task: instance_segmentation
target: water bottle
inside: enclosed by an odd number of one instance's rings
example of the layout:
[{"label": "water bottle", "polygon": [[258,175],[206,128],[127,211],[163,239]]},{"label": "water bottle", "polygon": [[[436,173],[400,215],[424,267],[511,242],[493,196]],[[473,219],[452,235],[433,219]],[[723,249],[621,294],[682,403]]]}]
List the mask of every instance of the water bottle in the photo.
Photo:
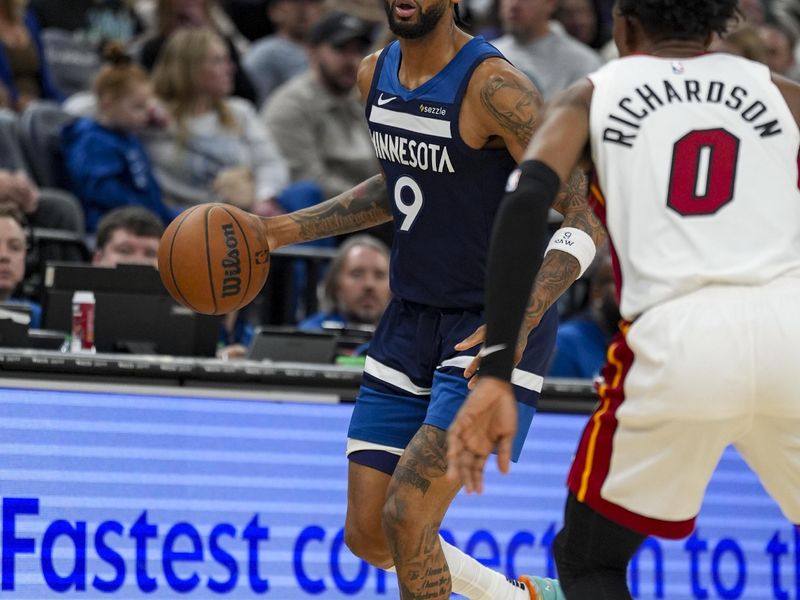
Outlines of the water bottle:
[{"label": "water bottle", "polygon": [[92,291],[75,291],[72,300],[72,328],[70,342],[70,352],[95,352],[94,320],[95,316],[95,297]]}]

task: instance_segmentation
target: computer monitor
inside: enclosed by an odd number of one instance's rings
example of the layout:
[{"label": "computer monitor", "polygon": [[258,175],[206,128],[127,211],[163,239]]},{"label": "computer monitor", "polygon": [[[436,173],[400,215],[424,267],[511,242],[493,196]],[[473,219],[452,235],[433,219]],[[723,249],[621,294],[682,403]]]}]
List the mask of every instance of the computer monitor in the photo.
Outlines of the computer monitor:
[{"label": "computer monitor", "polygon": [[256,332],[247,357],[252,360],[268,360],[286,362],[331,363],[335,357],[337,346],[337,335],[328,333],[306,332],[277,327],[259,327]]},{"label": "computer monitor", "polygon": [[131,352],[144,354],[151,353],[190,356],[215,356],[221,317],[200,315],[175,303],[164,288],[157,271],[152,267],[140,265],[119,265],[115,268],[101,267],[75,263],[48,263],[45,270],[43,308],[43,326],[47,329],[69,332],[71,328],[72,295],[77,290],[93,291],[95,298],[95,345],[98,352]]}]

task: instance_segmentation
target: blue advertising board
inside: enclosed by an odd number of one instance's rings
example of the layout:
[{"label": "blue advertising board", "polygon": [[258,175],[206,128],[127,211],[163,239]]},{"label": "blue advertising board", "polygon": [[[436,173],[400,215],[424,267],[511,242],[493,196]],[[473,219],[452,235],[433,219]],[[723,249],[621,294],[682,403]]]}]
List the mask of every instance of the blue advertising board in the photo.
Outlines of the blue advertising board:
[{"label": "blue advertising board", "polygon": [[[200,398],[11,389],[0,391],[0,490],[2,497],[2,577],[0,597],[44,598],[66,593],[83,597],[141,598],[186,596],[190,598],[263,597],[285,600],[316,597],[377,599],[398,597],[395,578],[353,557],[343,543],[346,484],[345,438],[351,407]],[[648,540],[632,566],[630,580],[636,598],[702,599],[709,598],[800,600],[800,536],[782,516],[733,449],[724,455],[711,485],[694,535],[683,541]],[[459,496],[443,524],[445,536],[486,564],[511,575],[530,573],[554,576],[550,546],[561,521],[565,476],[586,416],[540,414],[536,418],[522,458],[509,476],[499,476],[491,465],[484,496]]]}]

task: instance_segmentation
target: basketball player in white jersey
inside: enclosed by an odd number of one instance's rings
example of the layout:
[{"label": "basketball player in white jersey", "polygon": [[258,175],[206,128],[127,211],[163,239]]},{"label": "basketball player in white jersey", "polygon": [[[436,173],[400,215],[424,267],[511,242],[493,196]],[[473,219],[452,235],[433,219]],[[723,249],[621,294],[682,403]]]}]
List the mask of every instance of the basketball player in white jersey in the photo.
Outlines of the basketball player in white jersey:
[{"label": "basketball player in white jersey", "polygon": [[480,491],[486,455],[497,445],[500,468],[506,472],[516,409],[508,382],[514,346],[528,292],[542,255],[533,251],[546,231],[540,223],[563,179],[581,162],[594,171],[594,202],[605,221],[615,252],[623,325],[609,349],[599,393],[601,403],[586,428],[570,473],[565,522],[554,547],[562,589],[569,600],[619,600],[631,597],[625,579],[627,563],[648,534],[680,539],[691,532],[708,482],[726,446],[735,445],[790,521],[800,524],[800,397],[796,377],[800,348],[800,194],[798,187],[800,87],[743,58],[704,53],[713,33],[722,33],[735,14],[737,0],[617,0],[614,11],[615,37],[621,56],[567,91],[550,108],[500,209],[488,262],[486,340],[478,383],[451,427],[448,440],[451,476],[464,479],[467,489]]}]

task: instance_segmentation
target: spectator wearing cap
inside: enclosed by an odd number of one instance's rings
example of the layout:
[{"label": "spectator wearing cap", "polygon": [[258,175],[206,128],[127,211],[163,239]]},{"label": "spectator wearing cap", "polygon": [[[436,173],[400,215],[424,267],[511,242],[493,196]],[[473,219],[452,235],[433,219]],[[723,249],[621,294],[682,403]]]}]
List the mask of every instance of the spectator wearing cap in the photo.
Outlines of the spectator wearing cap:
[{"label": "spectator wearing cap", "polygon": [[304,72],[310,67],[307,47],[310,28],[323,13],[323,0],[269,0],[267,6],[268,15],[276,30],[274,34],[267,36],[254,44],[243,58],[243,67],[256,88],[261,106],[275,89],[296,75]]},{"label": "spectator wearing cap", "polygon": [[315,24],[311,33],[311,67],[309,71],[295,77],[275,92],[262,111],[263,118],[290,167],[290,176],[293,181],[312,180],[320,184],[327,198],[343,192],[373,175],[379,168],[363,114],[363,109],[356,86],[358,68],[371,43],[371,25],[355,16],[339,12],[331,12]]}]

